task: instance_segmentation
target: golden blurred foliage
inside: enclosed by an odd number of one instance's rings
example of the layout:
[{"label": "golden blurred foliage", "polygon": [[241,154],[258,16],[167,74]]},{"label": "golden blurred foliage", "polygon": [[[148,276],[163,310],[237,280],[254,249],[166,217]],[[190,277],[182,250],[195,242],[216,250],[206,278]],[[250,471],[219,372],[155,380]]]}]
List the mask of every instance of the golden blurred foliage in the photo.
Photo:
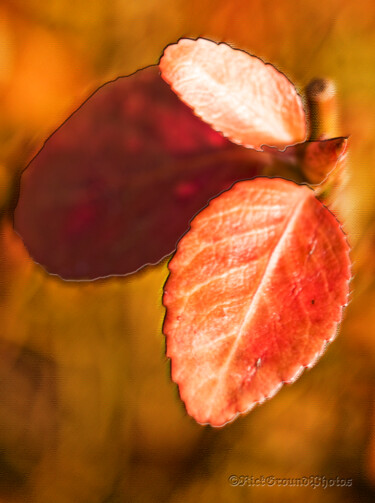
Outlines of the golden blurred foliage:
[{"label": "golden blurred foliage", "polygon": [[[332,502],[373,501],[375,480],[374,403],[375,391],[375,269],[374,265],[375,225],[374,171],[375,161],[375,5],[368,0],[349,2],[329,0],[323,5],[315,1],[219,0],[152,0],[40,1],[4,0],[0,6],[0,201],[1,213],[0,256],[0,501],[48,503],[143,502],[262,502],[299,500]],[[63,282],[32,262],[12,227],[12,210],[16,202],[19,174],[50,134],[100,85],[120,75],[127,75],[145,66],[157,63],[164,47],[184,36],[202,36],[230,43],[275,64],[301,89],[315,76],[332,78],[337,85],[340,103],[340,135],[350,135],[350,181],[340,197],[339,210],[353,248],[354,274],[352,296],[339,337],[313,371],[305,373],[296,384],[281,391],[273,400],[221,430],[198,426],[186,413],[170,378],[161,329],[163,314],[161,294],[167,271],[165,262],[125,278],[108,278],[91,282]],[[352,487],[313,488],[309,487],[232,487],[227,479],[231,475],[294,477],[315,475],[353,479]]]}]

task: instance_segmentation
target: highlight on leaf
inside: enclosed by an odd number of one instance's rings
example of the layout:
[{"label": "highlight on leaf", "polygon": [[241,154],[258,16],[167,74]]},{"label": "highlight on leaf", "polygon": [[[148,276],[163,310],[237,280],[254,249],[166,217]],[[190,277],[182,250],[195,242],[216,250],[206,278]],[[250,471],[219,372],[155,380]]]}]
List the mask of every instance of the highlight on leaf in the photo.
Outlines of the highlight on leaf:
[{"label": "highlight on leaf", "polygon": [[234,49],[224,43],[218,43],[200,38],[196,40],[182,39],[166,48],[159,64],[162,76],[185,103],[192,107],[195,113],[232,141],[262,151],[262,144],[283,149],[287,146],[304,141],[306,137],[306,121],[302,102],[293,85],[285,76],[270,64],[266,64],[258,58],[238,49]]},{"label": "highlight on leaf", "polygon": [[167,310],[163,328],[166,338],[167,356],[171,358],[172,380],[177,383],[188,413],[200,423],[221,426],[275,394],[282,384],[294,381],[305,367],[311,367],[335,335],[349,292],[350,269],[349,248],[344,234],[336,218],[315,196],[311,189],[286,180],[261,178],[239,182],[216,198],[192,220],[190,229],[180,241],[175,254],[169,264],[170,273],[164,288],[163,303]]}]

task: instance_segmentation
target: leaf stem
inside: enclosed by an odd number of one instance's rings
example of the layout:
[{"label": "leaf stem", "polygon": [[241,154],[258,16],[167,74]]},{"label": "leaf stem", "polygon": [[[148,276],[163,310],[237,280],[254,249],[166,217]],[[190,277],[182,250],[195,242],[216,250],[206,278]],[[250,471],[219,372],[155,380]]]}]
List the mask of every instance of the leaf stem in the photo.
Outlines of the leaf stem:
[{"label": "leaf stem", "polygon": [[[332,150],[332,157],[337,159],[332,168],[326,172],[328,176],[315,189],[317,197],[326,205],[330,206],[334,205],[336,199],[346,182],[346,166],[347,138],[337,138],[339,134],[338,107],[336,88],[334,83],[331,79],[325,78],[316,78],[311,81],[306,88],[306,95],[308,107],[308,114],[310,126],[310,140],[323,140],[332,139],[327,144]],[[322,167],[311,161],[311,165],[307,166],[309,177],[313,183],[316,183],[314,170],[317,169],[316,176]],[[316,181],[320,178],[317,176]]]}]

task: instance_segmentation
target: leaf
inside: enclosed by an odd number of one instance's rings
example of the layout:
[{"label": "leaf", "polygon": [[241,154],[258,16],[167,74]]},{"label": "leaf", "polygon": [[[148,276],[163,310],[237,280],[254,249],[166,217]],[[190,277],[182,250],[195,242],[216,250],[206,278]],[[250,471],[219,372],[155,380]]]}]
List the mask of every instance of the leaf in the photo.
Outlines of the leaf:
[{"label": "leaf", "polygon": [[314,184],[321,184],[330,175],[332,171],[339,167],[340,164],[343,169],[344,165],[343,162],[346,156],[348,139],[346,138],[340,137],[327,140],[308,142],[304,144],[306,146],[301,163],[301,169],[308,182]]},{"label": "leaf", "polygon": [[234,49],[224,43],[217,44],[209,40],[200,38],[196,40],[184,39],[167,47],[160,61],[160,67],[164,78],[185,103],[192,107],[196,114],[234,142],[260,151],[263,145],[275,146],[282,149],[289,145],[304,141],[306,134],[305,116],[301,100],[291,82],[271,65],[243,51]]},{"label": "leaf", "polygon": [[189,220],[206,204],[209,199],[242,178],[250,178],[257,174],[265,158],[231,143],[194,115],[177,97],[160,77],[157,67],[149,67],[126,78],[121,78],[102,87],[53,134],[22,175],[20,197],[15,213],[15,228],[23,239],[32,257],[50,272],[68,279],[90,279],[109,275],[130,273],[149,263],[156,263],[174,250],[178,239],[187,229]]},{"label": "leaf", "polygon": [[232,189],[215,198],[191,223],[191,230],[180,240],[176,253],[169,264],[170,274],[164,288],[163,302],[167,310],[164,326],[167,343],[167,356],[171,358],[173,379],[179,386],[180,395],[188,411],[198,422],[221,426],[275,394],[283,383],[294,381],[305,367],[311,367],[322,353],[327,342],[333,339],[348,297],[348,284],[350,276],[349,248],[344,235],[335,217],[316,199],[311,189],[280,179],[258,178],[235,184]]}]

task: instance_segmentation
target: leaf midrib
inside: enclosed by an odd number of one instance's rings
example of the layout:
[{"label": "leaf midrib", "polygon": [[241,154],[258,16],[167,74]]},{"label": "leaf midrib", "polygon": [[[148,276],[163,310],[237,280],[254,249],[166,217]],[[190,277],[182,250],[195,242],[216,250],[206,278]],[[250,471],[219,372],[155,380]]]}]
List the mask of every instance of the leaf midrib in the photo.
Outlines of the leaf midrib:
[{"label": "leaf midrib", "polygon": [[243,336],[244,329],[248,325],[254,314],[257,305],[261,296],[262,291],[266,283],[269,276],[275,268],[281,255],[281,251],[288,235],[292,232],[304,205],[308,199],[304,193],[304,197],[300,199],[290,212],[288,216],[283,230],[278,241],[273,250],[254,294],[250,300],[250,303],[243,321],[241,325],[237,336],[233,343],[233,345],[221,370],[220,370],[216,385],[212,393],[211,405],[206,417],[209,419],[217,396],[218,395],[221,383],[238,348],[240,342]]}]

